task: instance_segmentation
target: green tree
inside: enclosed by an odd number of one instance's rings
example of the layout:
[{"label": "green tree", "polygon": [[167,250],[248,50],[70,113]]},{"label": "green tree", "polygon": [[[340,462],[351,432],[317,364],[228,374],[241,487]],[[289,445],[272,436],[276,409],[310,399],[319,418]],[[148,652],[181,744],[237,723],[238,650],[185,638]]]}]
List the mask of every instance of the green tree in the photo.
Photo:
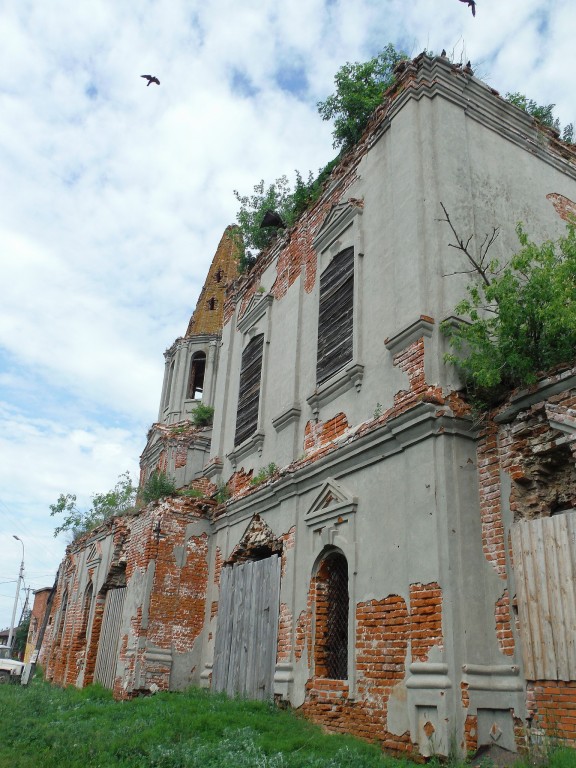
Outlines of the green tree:
[{"label": "green tree", "polygon": [[456,306],[455,313],[466,322],[444,323],[442,328],[448,337],[452,351],[445,356],[461,373],[471,396],[483,405],[490,405],[511,388],[536,382],[539,374],[561,363],[572,363],[576,358],[576,227],[568,225],[566,235],[555,241],[547,241],[539,245],[531,242],[520,224],[517,229],[521,248],[504,267],[488,257],[488,250],[497,235],[496,231],[485,242],[477,258],[469,251],[470,237],[466,243],[458,237],[445,209],[445,214],[457,241],[453,246],[462,251],[476,277],[467,287],[468,296]]},{"label": "green tree", "polygon": [[87,509],[81,509],[76,505],[77,498],[75,494],[61,494],[55,504],[50,505],[51,516],[65,515],[63,522],[54,530],[54,537],[63,532],[70,532],[72,542],[99,525],[112,516],[123,514],[134,508],[137,489],[133,484],[128,471],[120,475],[113,489],[105,493],[93,494],[91,506]]},{"label": "green tree", "polygon": [[543,124],[555,130],[562,135],[562,139],[567,143],[573,143],[573,123],[567,124],[562,130],[559,119],[555,117],[553,111],[556,104],[539,105],[533,100],[528,98],[523,94],[519,92],[508,92],[505,97],[507,101],[522,109]]},{"label": "green tree", "polygon": [[334,120],[333,138],[335,148],[341,148],[345,151],[351,148],[360,138],[371,114],[381,102],[383,94],[395,81],[394,68],[402,60],[407,58],[406,54],[396,49],[392,44],[388,44],[381,52],[366,62],[347,63],[340,68],[334,78],[336,91],[325,100],[317,103],[318,110],[323,120]]},{"label": "green tree", "polygon": [[237,214],[238,228],[233,235],[240,252],[239,268],[241,272],[249,270],[255,261],[258,253],[268,247],[278,232],[278,227],[261,227],[264,216],[267,211],[272,211],[278,214],[286,227],[292,226],[307,207],[320,196],[323,185],[339,158],[335,158],[326,165],[315,178],[310,171],[306,181],[299,171],[295,170],[295,185],[293,190],[285,174],[269,185],[263,180],[254,186],[252,195],[242,195],[235,189],[234,194],[241,206]]}]

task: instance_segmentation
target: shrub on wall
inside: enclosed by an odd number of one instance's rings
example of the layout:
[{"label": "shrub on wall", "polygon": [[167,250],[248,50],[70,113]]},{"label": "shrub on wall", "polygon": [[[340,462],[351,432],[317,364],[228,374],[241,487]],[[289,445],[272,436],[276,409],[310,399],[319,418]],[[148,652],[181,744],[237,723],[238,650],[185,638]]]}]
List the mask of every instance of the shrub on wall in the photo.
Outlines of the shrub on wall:
[{"label": "shrub on wall", "polygon": [[479,404],[489,405],[495,402],[507,391],[517,386],[535,383],[540,374],[560,364],[572,364],[576,359],[576,227],[570,224],[564,237],[538,245],[530,241],[522,226],[518,224],[517,231],[521,248],[504,267],[487,257],[488,249],[497,234],[497,229],[477,257],[469,251],[470,237],[466,243],[457,235],[445,208],[446,219],[457,238],[457,243],[452,245],[465,253],[475,278],[467,287],[468,296],[456,306],[455,313],[465,321],[456,323],[443,322],[442,330],[448,337],[451,350],[444,358],[460,371],[469,393]]}]

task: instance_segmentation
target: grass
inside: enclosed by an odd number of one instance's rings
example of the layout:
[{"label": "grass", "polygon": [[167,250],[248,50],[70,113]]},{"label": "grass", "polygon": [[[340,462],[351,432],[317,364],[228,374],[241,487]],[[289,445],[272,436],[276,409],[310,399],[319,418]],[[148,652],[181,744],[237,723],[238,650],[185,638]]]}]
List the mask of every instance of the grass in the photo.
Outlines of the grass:
[{"label": "grass", "polygon": [[228,698],[193,688],[183,693],[163,693],[122,702],[114,701],[109,691],[95,685],[81,690],[73,688],[60,689],[37,678],[26,688],[10,685],[0,686],[0,768],[198,768],[376,768],[402,768],[412,764],[383,756],[378,747],[346,736],[329,735],[293,712],[281,710],[267,703]]},{"label": "grass", "polygon": [[[281,710],[269,703],[235,699],[194,688],[182,693],[160,693],[123,702],[114,701],[110,692],[97,685],[83,689],[54,687],[37,676],[27,688],[13,685],[0,685],[0,768],[415,768],[413,763],[384,756],[378,747],[347,736],[327,734],[294,712]],[[551,747],[542,755],[530,755],[517,761],[513,768],[576,768],[576,750]],[[429,765],[447,768],[462,768],[466,763],[451,759],[444,761],[433,758]],[[484,761],[481,768],[492,768],[491,761]]]}]

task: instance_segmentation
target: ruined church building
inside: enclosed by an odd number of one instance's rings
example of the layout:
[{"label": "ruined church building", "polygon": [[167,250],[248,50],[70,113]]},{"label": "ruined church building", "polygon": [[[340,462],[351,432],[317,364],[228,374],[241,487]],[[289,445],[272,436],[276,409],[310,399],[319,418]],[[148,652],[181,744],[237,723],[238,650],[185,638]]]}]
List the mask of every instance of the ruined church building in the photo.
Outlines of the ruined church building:
[{"label": "ruined church building", "polygon": [[[518,250],[517,221],[536,242],[561,236],[576,207],[576,151],[461,67],[423,54],[406,64],[358,143],[335,168],[321,196],[289,230],[283,230],[248,273],[239,276],[232,227],[222,237],[186,333],[168,349],[159,411],[141,458],[141,483],[156,469],[165,472],[191,493],[166,498],[106,523],[70,546],[63,562],[41,658],[48,680],[82,686],[98,680],[120,697],[193,685],[287,703],[329,729],[378,740],[384,748],[417,755],[447,754],[452,742],[463,752],[491,743],[515,752],[548,731],[576,745],[576,368],[556,369],[531,388],[516,392],[481,425],[473,420],[454,369],[444,363],[446,340],[439,328],[463,296],[470,276],[442,214],[442,202],[459,234],[477,250],[488,232],[501,228],[490,254],[504,262]],[[189,418],[200,403],[214,407],[213,426],[197,428]]]}]

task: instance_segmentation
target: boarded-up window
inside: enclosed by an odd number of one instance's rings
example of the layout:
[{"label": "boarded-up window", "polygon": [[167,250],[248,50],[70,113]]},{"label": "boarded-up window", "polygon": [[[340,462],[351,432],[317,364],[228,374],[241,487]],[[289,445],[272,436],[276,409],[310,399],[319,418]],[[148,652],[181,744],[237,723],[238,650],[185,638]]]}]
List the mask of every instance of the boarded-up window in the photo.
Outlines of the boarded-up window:
[{"label": "boarded-up window", "polygon": [[354,249],[350,246],[336,256],[322,274],[320,280],[317,373],[317,383],[321,384],[352,360],[353,354],[353,304],[354,282]]},{"label": "boarded-up window", "polygon": [[206,363],[206,355],[202,352],[194,354],[191,362],[187,393],[187,399],[198,399],[202,398]]},{"label": "boarded-up window", "polygon": [[263,351],[264,343],[264,335],[259,335],[252,339],[243,351],[241,364],[239,396],[235,440],[235,445],[239,444],[255,432],[257,428]]}]

